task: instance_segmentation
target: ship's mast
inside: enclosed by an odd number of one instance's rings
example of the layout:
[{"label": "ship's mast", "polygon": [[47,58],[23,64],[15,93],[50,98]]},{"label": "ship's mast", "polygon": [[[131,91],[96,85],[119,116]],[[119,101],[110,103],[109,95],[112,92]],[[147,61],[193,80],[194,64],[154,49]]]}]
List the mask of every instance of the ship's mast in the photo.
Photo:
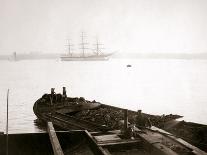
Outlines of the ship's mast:
[{"label": "ship's mast", "polygon": [[96,49],[96,55],[99,55],[101,53],[101,49],[102,49],[104,48],[99,48],[101,47],[99,46],[104,44],[100,44],[98,40],[98,38],[96,38],[96,45],[95,43]]},{"label": "ship's mast", "polygon": [[87,43],[86,43],[84,39],[86,36],[84,36],[84,32],[82,32],[81,37],[81,46],[82,52],[82,56],[85,57],[85,50],[87,49],[85,45],[89,44]]},{"label": "ship's mast", "polygon": [[71,47],[74,45],[70,44],[70,40],[67,40],[67,45],[65,46],[68,46],[68,55],[72,56],[70,55],[72,55],[71,49],[72,51]]},{"label": "ship's mast", "polygon": [[17,53],[15,52],[14,51],[13,56],[14,61],[18,60],[17,59]]}]

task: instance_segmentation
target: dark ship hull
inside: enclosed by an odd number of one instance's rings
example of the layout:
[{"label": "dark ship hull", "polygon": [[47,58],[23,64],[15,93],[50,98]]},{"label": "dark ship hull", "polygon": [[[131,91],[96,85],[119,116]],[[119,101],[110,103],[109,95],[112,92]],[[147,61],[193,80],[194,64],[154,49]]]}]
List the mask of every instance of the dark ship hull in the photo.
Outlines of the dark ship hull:
[{"label": "dark ship hull", "polygon": [[[126,138],[125,132],[128,128],[128,123],[135,124],[135,119],[137,112],[107,105],[94,101],[89,101],[84,99],[83,97],[77,98],[66,97],[66,93],[63,92],[63,94],[46,94],[36,101],[33,108],[34,112],[38,118],[46,122],[51,121],[52,123],[60,128],[71,131],[76,130],[86,130],[94,135],[92,137],[97,145],[103,145],[105,148],[105,144],[109,147],[106,148],[113,152],[114,145],[120,145],[126,147],[131,151],[135,149],[134,146],[138,146],[136,145],[138,138],[145,147],[151,147],[151,150],[156,150],[159,152],[156,154],[168,154],[172,155],[187,154],[207,155],[205,152],[181,139],[176,136],[176,131],[172,134],[161,129],[156,127],[160,127],[164,128],[166,124],[180,117],[181,116],[175,115],[157,116],[146,114],[142,114],[146,117],[150,118],[153,126],[150,128],[143,127],[141,128],[135,128],[134,132],[136,136],[129,136]],[[134,144],[133,147],[128,147],[129,143]],[[115,134],[111,137],[107,135],[113,134],[111,133]],[[110,142],[111,145],[106,144]]]}]

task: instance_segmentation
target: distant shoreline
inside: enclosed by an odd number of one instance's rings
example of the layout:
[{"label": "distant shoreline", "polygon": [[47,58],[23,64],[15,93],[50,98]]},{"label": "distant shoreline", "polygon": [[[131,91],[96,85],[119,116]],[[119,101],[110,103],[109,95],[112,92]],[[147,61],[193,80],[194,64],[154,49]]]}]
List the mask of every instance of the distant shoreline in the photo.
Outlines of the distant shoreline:
[{"label": "distant shoreline", "polygon": [[130,53],[124,54],[121,53],[116,55],[116,54],[111,57],[116,58],[123,58],[140,59],[207,59],[207,53],[166,53],[168,54],[164,53]]},{"label": "distant shoreline", "polygon": [[[166,53],[168,54],[164,53],[115,53],[115,54],[110,57],[110,58],[121,59],[127,58],[130,59],[176,59],[197,60],[203,60],[207,59],[207,53]],[[30,53],[26,54],[20,53],[19,54],[17,53],[15,57],[11,54],[9,55],[3,54],[5,55],[0,55],[0,60],[8,60],[12,61],[17,60],[31,60],[48,59],[59,59],[62,54],[56,53],[51,54],[49,53]]]}]

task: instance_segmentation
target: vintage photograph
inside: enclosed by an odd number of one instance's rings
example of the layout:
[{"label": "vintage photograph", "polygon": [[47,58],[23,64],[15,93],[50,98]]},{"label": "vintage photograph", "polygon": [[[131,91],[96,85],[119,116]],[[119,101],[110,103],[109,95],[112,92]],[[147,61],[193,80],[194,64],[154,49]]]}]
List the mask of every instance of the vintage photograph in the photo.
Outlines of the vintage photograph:
[{"label": "vintage photograph", "polygon": [[0,155],[207,155],[207,37],[207,0],[201,0],[0,0]]}]

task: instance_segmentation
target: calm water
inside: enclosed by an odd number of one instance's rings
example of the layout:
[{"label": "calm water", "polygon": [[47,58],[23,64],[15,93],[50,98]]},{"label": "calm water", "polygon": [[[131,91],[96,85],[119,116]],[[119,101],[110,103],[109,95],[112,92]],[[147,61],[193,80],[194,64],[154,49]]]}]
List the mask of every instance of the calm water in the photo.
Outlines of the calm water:
[{"label": "calm water", "polygon": [[[105,62],[62,62],[58,60],[44,60],[22,61],[13,62],[11,61],[0,61],[0,131],[5,131],[6,121],[6,93],[8,88],[10,89],[9,104],[9,133],[34,132],[41,132],[34,124],[35,116],[32,109],[34,102],[45,93],[50,93],[50,88],[54,87],[57,92],[62,92],[62,87],[66,85],[68,95],[73,96],[82,96],[90,100],[96,100],[104,103],[135,110],[140,109],[147,113],[156,114],[169,114],[171,113],[183,115],[185,120],[207,124],[207,97],[206,93],[207,87],[207,60],[166,60],[124,59],[115,59]],[[126,67],[127,64],[132,64],[131,68]]]}]

